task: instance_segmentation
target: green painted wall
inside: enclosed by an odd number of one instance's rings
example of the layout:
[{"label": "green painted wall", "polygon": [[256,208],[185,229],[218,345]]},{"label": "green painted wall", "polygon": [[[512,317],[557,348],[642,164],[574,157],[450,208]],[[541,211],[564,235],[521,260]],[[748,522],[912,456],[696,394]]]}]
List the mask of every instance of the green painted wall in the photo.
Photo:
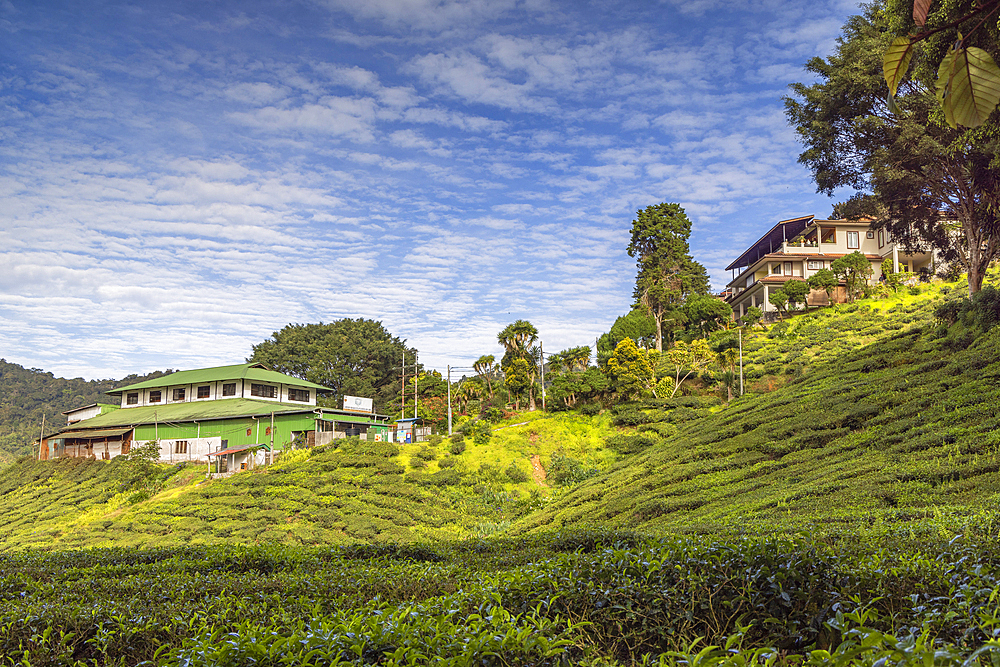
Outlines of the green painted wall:
[{"label": "green painted wall", "polygon": [[[272,438],[266,431],[271,423],[269,415],[256,420],[252,418],[226,419],[202,421],[198,424],[191,422],[136,426],[134,439],[138,441],[192,439],[197,438],[220,437],[227,442],[228,447],[256,444],[269,444]],[[309,414],[274,415],[274,441],[276,449],[284,449],[291,441],[291,432],[296,431],[309,431],[315,428],[315,415]]]}]

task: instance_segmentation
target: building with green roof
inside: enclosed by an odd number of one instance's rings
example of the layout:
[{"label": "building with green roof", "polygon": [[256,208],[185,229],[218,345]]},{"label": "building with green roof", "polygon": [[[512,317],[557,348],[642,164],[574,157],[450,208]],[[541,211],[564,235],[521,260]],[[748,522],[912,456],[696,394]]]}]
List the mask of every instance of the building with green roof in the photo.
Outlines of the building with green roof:
[{"label": "building with green roof", "polygon": [[[326,443],[335,438],[357,435],[379,440],[389,438],[390,418],[370,411],[339,410],[318,406],[317,395],[331,390],[323,386],[271,370],[259,363],[242,364],[177,372],[106,392],[118,401],[117,409],[68,411],[69,423],[63,428],[43,436],[39,449],[40,458],[91,457],[107,460],[128,452],[132,447],[151,442],[159,443],[161,462],[212,461],[225,456],[231,466],[252,466],[255,457],[260,463],[268,451],[281,450],[293,445],[309,446]],[[89,416],[84,419],[76,419],[69,414]]]}]

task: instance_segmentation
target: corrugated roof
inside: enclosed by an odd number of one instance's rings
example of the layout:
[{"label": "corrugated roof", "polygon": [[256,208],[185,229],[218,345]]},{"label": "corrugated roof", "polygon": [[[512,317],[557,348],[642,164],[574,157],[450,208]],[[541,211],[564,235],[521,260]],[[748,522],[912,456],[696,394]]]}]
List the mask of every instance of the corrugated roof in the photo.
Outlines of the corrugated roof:
[{"label": "corrugated roof", "polygon": [[126,391],[182,385],[206,383],[228,380],[246,379],[272,383],[281,383],[301,387],[306,387],[324,391],[333,391],[324,386],[271,370],[259,363],[247,363],[243,364],[180,371],[161,377],[105,392],[109,395],[118,395]]},{"label": "corrugated roof", "polygon": [[[766,253],[761,250],[766,246],[771,249],[785,240],[791,240],[815,219],[815,215],[808,215],[778,222],[757,241],[746,250],[733,262],[724,269],[728,271],[732,269],[751,265]],[[756,256],[755,260],[750,258]]]},{"label": "corrugated roof", "polygon": [[[132,430],[131,428],[120,428],[116,429],[94,430],[83,431],[79,430],[65,431],[49,437],[57,437],[63,439],[71,438],[80,439],[93,439],[109,437],[115,437],[123,435]],[[81,422],[75,423],[80,425]],[[79,428],[75,425],[74,428]]]},{"label": "corrugated roof", "polygon": [[176,403],[157,406],[146,406],[120,409],[85,420],[74,423],[73,430],[127,426],[144,424],[195,421],[251,416],[263,417],[272,413],[279,414],[313,412],[318,407],[309,405],[299,405],[238,398],[210,401]]}]

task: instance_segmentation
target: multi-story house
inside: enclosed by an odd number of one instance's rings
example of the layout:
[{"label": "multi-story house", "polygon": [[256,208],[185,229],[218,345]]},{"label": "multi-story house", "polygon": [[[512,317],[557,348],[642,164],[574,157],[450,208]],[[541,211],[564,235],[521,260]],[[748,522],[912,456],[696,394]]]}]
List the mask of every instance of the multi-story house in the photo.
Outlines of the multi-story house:
[{"label": "multi-story house", "polygon": [[97,404],[65,412],[67,425],[44,436],[39,444],[39,458],[82,457],[109,459],[129,452],[132,447],[153,441],[158,444],[161,462],[204,461],[225,461],[230,470],[252,465],[254,456],[261,460],[267,451],[284,449],[296,441],[306,445],[323,444],[339,437],[360,436],[389,440],[392,430],[389,416],[375,414],[371,399],[345,396],[343,411],[317,405],[317,393],[331,392],[327,387],[274,371],[256,362],[235,365],[183,371],[106,392],[118,401],[118,406]]},{"label": "multi-story house", "polygon": [[[836,220],[820,220],[811,215],[778,222],[725,269],[732,272],[732,278],[723,294],[733,308],[735,317],[742,317],[752,305],[768,314],[777,310],[769,301],[770,293],[791,280],[805,280],[822,269],[829,269],[836,259],[855,252],[862,252],[871,262],[873,271],[870,281],[875,282],[881,278],[881,263],[890,256],[896,265],[912,273],[925,268],[934,271],[935,258],[933,252],[907,254],[901,246],[893,241],[885,230],[874,230],[868,221]],[[809,292],[807,306],[829,305],[830,298],[825,290],[814,290]],[[846,290],[842,285],[833,295],[834,303],[846,300]]]}]

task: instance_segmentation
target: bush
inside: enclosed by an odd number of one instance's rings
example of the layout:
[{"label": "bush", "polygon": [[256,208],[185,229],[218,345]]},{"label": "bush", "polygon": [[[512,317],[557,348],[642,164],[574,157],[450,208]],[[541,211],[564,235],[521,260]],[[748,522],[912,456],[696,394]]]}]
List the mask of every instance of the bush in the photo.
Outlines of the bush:
[{"label": "bush", "polygon": [[606,438],[606,445],[614,451],[620,454],[633,454],[641,452],[651,446],[660,442],[660,438],[655,433],[647,432],[641,432],[634,435],[617,434]]},{"label": "bush", "polygon": [[449,448],[450,453],[454,455],[460,455],[465,451],[466,447],[465,441],[461,434],[455,434],[460,436],[457,441],[453,435],[451,444]]},{"label": "bush", "polygon": [[588,403],[580,406],[579,411],[581,415],[588,416],[595,416],[601,413],[601,405],[597,403]]},{"label": "bush", "polygon": [[580,461],[557,451],[552,455],[547,473],[547,479],[560,486],[573,485],[596,475],[600,472],[596,467],[587,467]]},{"label": "bush", "polygon": [[512,461],[508,467],[504,471],[509,480],[514,483],[520,483],[527,482],[530,478],[529,474],[524,471],[517,465],[516,461]]},{"label": "bush", "polygon": [[442,435],[438,434],[434,434],[429,437],[428,444],[431,446],[436,446],[440,444],[444,439]]},{"label": "bush", "polygon": [[618,426],[637,426],[641,424],[648,423],[650,420],[649,416],[641,410],[633,410],[617,413],[613,419],[613,423]]},{"label": "bush", "polygon": [[430,461],[435,460],[437,456],[436,452],[427,446],[423,446],[414,455],[426,461]]}]

